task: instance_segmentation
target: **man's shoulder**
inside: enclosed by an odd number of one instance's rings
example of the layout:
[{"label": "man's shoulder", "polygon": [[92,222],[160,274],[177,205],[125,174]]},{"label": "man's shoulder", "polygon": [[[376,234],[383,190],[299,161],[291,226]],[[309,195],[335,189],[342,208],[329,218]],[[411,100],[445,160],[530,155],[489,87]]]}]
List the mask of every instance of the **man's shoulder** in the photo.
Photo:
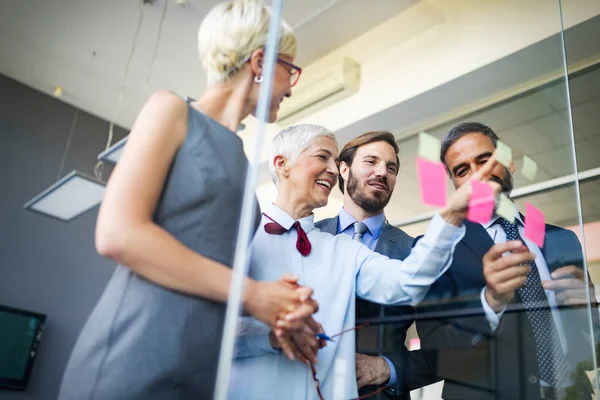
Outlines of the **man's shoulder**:
[{"label": "man's shoulder", "polygon": [[385,222],[383,228],[383,229],[387,229],[389,233],[397,237],[404,238],[402,239],[410,240],[411,242],[415,240],[415,238],[411,236],[407,233],[401,229],[387,222]]},{"label": "man's shoulder", "polygon": [[328,218],[320,220],[315,222],[315,227],[327,233],[334,234],[336,233],[337,229],[337,223],[338,217],[337,215],[334,217]]}]

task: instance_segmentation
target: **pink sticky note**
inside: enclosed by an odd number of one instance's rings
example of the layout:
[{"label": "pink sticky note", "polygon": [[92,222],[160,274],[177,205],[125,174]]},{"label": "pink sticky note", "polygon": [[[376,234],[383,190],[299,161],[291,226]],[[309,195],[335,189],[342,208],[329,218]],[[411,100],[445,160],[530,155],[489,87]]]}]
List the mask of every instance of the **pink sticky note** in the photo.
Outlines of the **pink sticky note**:
[{"label": "pink sticky note", "polygon": [[542,248],[544,244],[545,232],[545,217],[543,212],[535,207],[529,203],[526,203],[526,213],[524,227],[524,233],[525,237],[531,240],[535,243],[541,248]]},{"label": "pink sticky note", "polygon": [[472,189],[472,193],[469,201],[467,219],[473,222],[480,223],[487,223],[492,217],[494,209],[495,197],[492,187],[487,183],[476,180],[471,180]]},{"label": "pink sticky note", "polygon": [[419,157],[417,159],[417,168],[421,191],[421,195],[423,203],[434,206],[442,207],[446,207],[447,185],[447,179],[444,165],[440,162],[433,162],[423,158]]}]

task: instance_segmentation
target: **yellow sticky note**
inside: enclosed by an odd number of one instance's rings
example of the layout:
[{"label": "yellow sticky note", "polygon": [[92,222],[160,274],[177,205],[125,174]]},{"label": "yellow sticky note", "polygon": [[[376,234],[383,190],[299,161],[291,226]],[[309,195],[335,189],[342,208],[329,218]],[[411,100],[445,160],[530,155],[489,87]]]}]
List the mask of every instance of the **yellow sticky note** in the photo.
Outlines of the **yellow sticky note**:
[{"label": "yellow sticky note", "polygon": [[521,171],[524,176],[533,181],[535,177],[537,170],[537,164],[530,158],[526,156],[523,156],[523,164],[522,171]]},{"label": "yellow sticky note", "polygon": [[501,193],[499,199],[496,211],[497,215],[502,217],[509,221],[509,222],[514,223],[515,217],[515,210],[513,202],[503,193]]},{"label": "yellow sticky note", "polygon": [[510,167],[510,164],[512,160],[512,152],[511,148],[507,146],[507,145],[500,141],[497,142],[496,151],[496,158],[498,162],[499,162],[508,168]]},{"label": "yellow sticky note", "polygon": [[441,140],[431,135],[424,132],[420,132],[419,135],[419,157],[421,157],[434,162],[440,162]]}]

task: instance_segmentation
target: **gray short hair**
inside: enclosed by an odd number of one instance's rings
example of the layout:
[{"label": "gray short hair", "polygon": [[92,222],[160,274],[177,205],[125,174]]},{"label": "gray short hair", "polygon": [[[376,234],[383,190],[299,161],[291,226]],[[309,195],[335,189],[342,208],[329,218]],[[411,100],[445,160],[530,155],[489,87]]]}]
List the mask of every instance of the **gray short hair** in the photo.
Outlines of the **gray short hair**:
[{"label": "gray short hair", "polygon": [[337,146],[337,141],[333,132],[322,126],[311,124],[299,124],[301,125],[291,126],[279,132],[272,140],[270,152],[269,169],[275,186],[279,186],[279,178],[275,169],[274,158],[278,155],[284,156],[291,164],[295,163],[299,155],[309,146],[313,139],[322,136],[332,138]]}]

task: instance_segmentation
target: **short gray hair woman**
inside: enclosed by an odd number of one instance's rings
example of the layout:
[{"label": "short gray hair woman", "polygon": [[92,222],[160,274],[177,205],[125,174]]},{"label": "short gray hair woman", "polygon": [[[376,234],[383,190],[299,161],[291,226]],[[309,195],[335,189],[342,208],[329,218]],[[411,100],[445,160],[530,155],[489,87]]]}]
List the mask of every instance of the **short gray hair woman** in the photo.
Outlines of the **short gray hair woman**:
[{"label": "short gray hair woman", "polygon": [[[199,49],[209,86],[199,101],[185,101],[166,90],[153,94],[137,117],[122,156],[109,181],[97,221],[96,244],[98,253],[120,263],[76,343],[65,373],[59,399],[210,399],[213,394],[225,311],[224,302],[228,299],[234,250],[247,165],[241,140],[235,133],[241,121],[255,111],[263,70],[264,52],[272,11],[258,0],[238,0],[219,4],[206,17],[198,33]],[[295,288],[293,280],[259,283],[248,279],[243,305],[246,311],[259,320],[272,325],[281,313],[302,303],[296,311],[311,315],[316,308],[309,288]],[[283,21],[271,100],[270,121],[275,121],[280,101],[291,95],[291,89],[301,70],[292,64],[296,54],[296,39],[290,27]]]}]

